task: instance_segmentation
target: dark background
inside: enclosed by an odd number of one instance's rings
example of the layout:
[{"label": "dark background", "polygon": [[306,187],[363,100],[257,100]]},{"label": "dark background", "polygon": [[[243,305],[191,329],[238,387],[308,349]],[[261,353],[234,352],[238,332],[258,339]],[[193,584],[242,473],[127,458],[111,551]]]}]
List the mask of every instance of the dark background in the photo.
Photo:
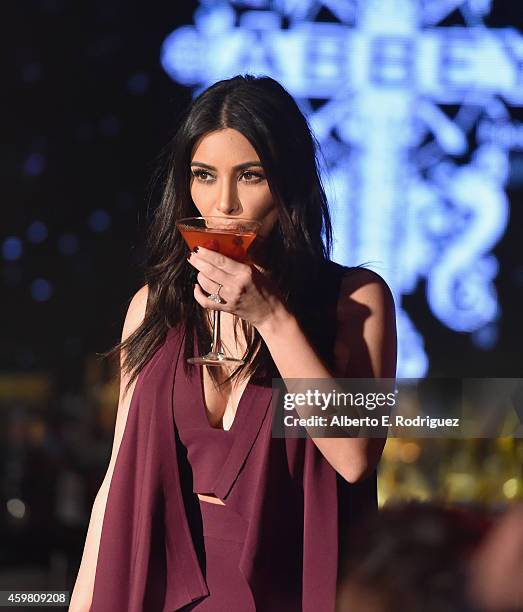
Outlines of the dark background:
[{"label": "dark background", "polygon": [[[129,2],[48,2],[16,2],[10,7],[10,48],[13,58],[4,77],[8,101],[3,117],[2,183],[4,208],[3,237],[14,235],[23,238],[23,254],[16,262],[3,262],[2,286],[4,331],[0,359],[5,370],[50,369],[61,388],[78,388],[85,354],[108,349],[119,338],[128,300],[141,284],[140,267],[149,188],[160,151],[168,142],[174,131],[176,113],[191,100],[191,92],[169,80],[159,65],[159,45],[172,28],[191,17],[191,3],[183,3],[185,11],[171,3],[157,4],[153,10]],[[38,302],[31,297],[31,283],[40,277],[49,281],[53,291],[48,301]],[[48,227],[47,239],[34,245],[25,238],[30,224],[38,219]],[[93,231],[91,214],[100,209],[109,212],[110,224],[106,231]],[[77,252],[65,256],[58,247],[64,234],[73,234],[78,240]],[[32,177],[24,170],[32,157],[37,168]]]}]

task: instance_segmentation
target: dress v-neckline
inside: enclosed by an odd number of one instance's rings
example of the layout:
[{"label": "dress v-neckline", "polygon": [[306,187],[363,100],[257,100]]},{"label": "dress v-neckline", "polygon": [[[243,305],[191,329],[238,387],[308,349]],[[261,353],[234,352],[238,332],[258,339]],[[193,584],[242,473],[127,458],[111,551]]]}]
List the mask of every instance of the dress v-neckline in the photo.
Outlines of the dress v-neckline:
[{"label": "dress v-neckline", "polygon": [[[205,398],[205,394],[203,374],[203,366],[200,366],[198,375],[200,390],[199,394],[203,417],[209,428],[219,431],[227,432],[232,432],[242,411],[242,404],[248,393],[251,386],[250,380],[245,387],[242,393],[237,406],[232,423],[228,430],[221,427],[217,427],[212,425],[209,420],[207,406]],[[222,424],[223,422],[223,415],[222,417]]]}]

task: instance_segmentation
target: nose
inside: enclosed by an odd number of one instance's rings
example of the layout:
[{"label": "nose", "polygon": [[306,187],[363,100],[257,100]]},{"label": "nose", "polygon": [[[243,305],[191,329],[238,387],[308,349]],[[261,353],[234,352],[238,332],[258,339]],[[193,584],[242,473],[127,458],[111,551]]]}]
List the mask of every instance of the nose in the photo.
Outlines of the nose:
[{"label": "nose", "polygon": [[241,206],[238,195],[238,191],[236,185],[236,181],[233,179],[223,178],[220,185],[216,206],[217,211],[225,215],[230,215],[239,210]]}]

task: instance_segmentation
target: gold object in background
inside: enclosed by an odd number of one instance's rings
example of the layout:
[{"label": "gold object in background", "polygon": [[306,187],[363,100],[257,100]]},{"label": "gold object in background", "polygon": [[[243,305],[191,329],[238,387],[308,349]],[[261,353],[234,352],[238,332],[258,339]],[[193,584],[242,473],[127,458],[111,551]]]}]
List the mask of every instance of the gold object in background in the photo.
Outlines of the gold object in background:
[{"label": "gold object in background", "polygon": [[47,404],[51,395],[52,388],[51,379],[47,373],[11,373],[0,375],[0,403],[16,401],[25,402],[35,405]]}]

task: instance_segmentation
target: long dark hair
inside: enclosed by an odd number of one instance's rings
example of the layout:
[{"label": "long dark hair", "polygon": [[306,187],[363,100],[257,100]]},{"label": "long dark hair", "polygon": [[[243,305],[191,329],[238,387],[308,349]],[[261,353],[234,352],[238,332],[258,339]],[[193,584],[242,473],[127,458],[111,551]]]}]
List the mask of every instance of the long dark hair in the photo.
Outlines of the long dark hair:
[{"label": "long dark hair", "polygon": [[[170,145],[165,172],[163,194],[148,230],[144,276],[148,287],[148,299],[145,318],[137,330],[105,355],[109,356],[124,351],[123,370],[129,377],[128,388],[165,338],[167,331],[175,325],[184,325],[186,333],[185,358],[194,354],[193,338],[195,330],[199,351],[207,352],[211,339],[207,324],[207,314],[194,299],[193,292],[197,271],[186,262],[187,248],[175,224],[178,218],[200,215],[190,195],[190,164],[194,146],[201,137],[213,131],[228,128],[235,129],[248,139],[258,154],[266,175],[271,193],[277,205],[278,219],[264,243],[264,267],[278,286],[287,306],[305,327],[309,314],[316,309],[314,287],[332,250],[332,229],[328,206],[318,167],[318,145],[305,118],[290,94],[274,78],[240,75],[216,83],[199,95],[188,108]],[[258,331],[244,320],[240,320],[248,345],[244,365],[235,369],[225,382],[243,373],[254,378],[277,374],[270,354]],[[214,368],[208,369],[215,383],[218,379]]]}]

